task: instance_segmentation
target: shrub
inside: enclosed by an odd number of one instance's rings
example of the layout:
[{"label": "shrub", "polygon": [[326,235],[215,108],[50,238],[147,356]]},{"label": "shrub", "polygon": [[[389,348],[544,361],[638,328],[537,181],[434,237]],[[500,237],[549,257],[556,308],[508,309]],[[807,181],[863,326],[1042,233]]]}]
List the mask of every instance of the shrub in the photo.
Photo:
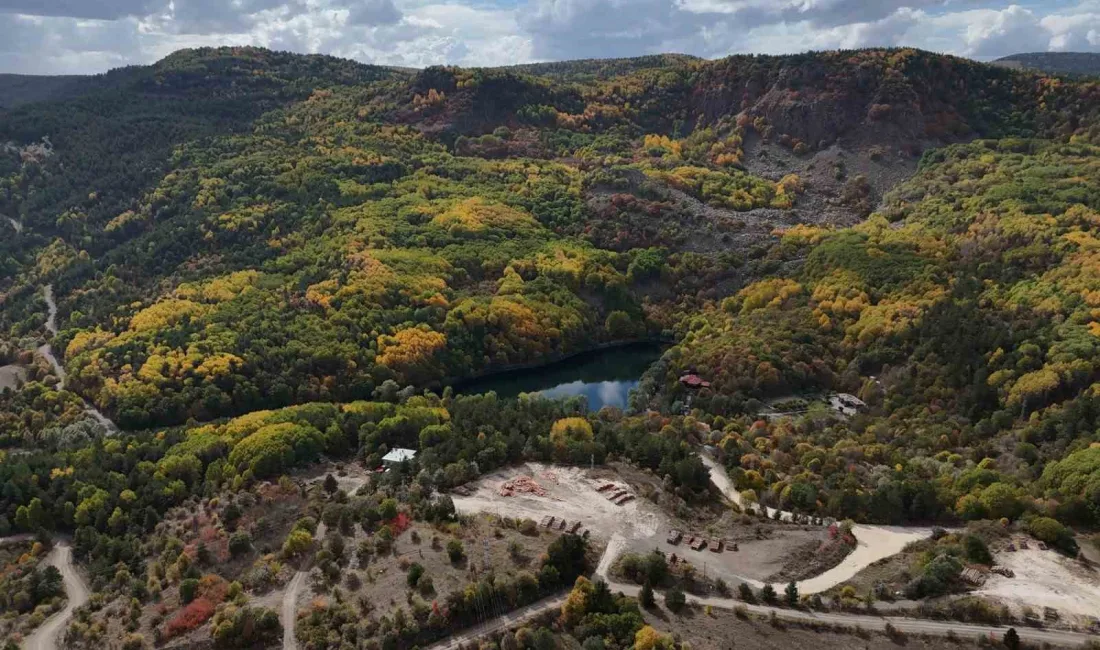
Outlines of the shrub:
[{"label": "shrub", "polygon": [[182,581],[179,586],[179,595],[181,603],[186,605],[194,600],[198,591],[199,581],[196,579],[190,578]]},{"label": "shrub", "polygon": [[313,538],[309,531],[302,529],[295,529],[289,534],[284,543],[282,549],[283,555],[287,557],[293,557],[306,552],[311,548],[313,542]]},{"label": "shrub", "polygon": [[232,556],[236,557],[248,552],[252,547],[252,539],[250,534],[245,531],[238,531],[231,536],[228,544],[228,548]]},{"label": "shrub", "polygon": [[277,643],[282,633],[282,627],[276,613],[270,609],[262,608],[245,607],[230,613],[228,609],[218,615],[225,618],[221,620],[216,620],[212,634],[216,648],[237,649],[253,647],[267,647]]},{"label": "shrub", "polygon": [[430,575],[424,575],[417,581],[417,588],[423,597],[429,597],[435,593],[434,582]]},{"label": "shrub", "polygon": [[164,632],[164,636],[167,640],[189,632],[204,624],[213,615],[215,608],[214,604],[203,598],[197,598],[191,602],[177,613],[175,617],[167,623]]},{"label": "shrub", "polygon": [[666,592],[665,597],[665,605],[670,611],[677,612],[681,611],[686,604],[686,596],[680,589],[673,587]]},{"label": "shrub", "polygon": [[1029,533],[1037,539],[1047,543],[1070,555],[1076,555],[1078,548],[1071,531],[1056,520],[1048,517],[1036,517],[1029,522],[1027,526]]},{"label": "shrub", "polygon": [[987,565],[992,564],[993,560],[992,556],[986,544],[980,537],[971,534],[965,536],[963,542],[964,548],[967,558],[970,562]]},{"label": "shrub", "polygon": [[460,541],[452,538],[448,543],[446,547],[448,556],[451,562],[456,564],[460,562],[464,559],[465,555],[464,547]]},{"label": "shrub", "polygon": [[407,574],[407,583],[410,588],[415,588],[422,577],[425,571],[423,566],[417,563],[413,563],[409,568]]}]

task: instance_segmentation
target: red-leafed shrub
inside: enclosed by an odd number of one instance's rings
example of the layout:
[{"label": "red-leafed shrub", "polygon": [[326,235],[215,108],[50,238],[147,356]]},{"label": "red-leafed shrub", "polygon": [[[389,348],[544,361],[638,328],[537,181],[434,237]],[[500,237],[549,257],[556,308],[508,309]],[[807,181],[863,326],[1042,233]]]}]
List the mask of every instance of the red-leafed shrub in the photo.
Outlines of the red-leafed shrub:
[{"label": "red-leafed shrub", "polygon": [[170,639],[191,631],[205,623],[214,613],[215,605],[205,598],[201,597],[196,599],[178,612],[165,626],[164,639]]},{"label": "red-leafed shrub", "polygon": [[225,601],[228,590],[228,584],[225,579],[215,574],[206,574],[199,580],[198,591],[198,596],[215,605]]},{"label": "red-leafed shrub", "polygon": [[401,511],[390,523],[393,533],[395,537],[406,531],[411,524],[411,520],[407,514]]}]

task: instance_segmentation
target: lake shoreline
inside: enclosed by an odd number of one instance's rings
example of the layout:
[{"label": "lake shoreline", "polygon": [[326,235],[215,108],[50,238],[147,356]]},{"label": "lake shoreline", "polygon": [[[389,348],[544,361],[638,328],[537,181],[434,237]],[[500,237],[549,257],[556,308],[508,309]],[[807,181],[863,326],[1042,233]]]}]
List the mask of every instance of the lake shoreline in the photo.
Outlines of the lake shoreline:
[{"label": "lake shoreline", "polygon": [[645,338],[603,343],[574,352],[557,356],[547,360],[504,366],[477,374],[460,377],[446,378],[439,383],[439,388],[451,387],[457,391],[463,386],[476,382],[495,378],[512,373],[524,372],[552,366],[570,361],[574,361],[583,356],[615,350],[621,350],[636,347],[645,347],[666,348],[675,344],[675,340],[658,338]]}]

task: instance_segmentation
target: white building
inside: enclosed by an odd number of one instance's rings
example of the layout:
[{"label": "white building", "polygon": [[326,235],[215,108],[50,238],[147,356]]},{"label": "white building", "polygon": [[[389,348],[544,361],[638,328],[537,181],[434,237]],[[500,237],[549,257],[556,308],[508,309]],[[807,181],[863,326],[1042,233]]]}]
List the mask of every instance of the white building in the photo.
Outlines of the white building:
[{"label": "white building", "polygon": [[837,412],[847,416],[855,416],[858,412],[866,410],[867,406],[863,401],[852,395],[844,393],[839,393],[829,397],[830,406]]},{"label": "white building", "polygon": [[383,466],[389,468],[402,463],[413,460],[417,452],[414,450],[403,448],[395,448],[387,453],[382,459]]}]

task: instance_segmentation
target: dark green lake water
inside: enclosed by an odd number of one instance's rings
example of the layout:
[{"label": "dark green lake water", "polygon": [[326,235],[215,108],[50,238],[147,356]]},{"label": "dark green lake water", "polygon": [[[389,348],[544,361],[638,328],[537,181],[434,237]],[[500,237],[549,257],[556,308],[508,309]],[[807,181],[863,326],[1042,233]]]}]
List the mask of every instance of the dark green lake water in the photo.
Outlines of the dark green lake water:
[{"label": "dark green lake water", "polygon": [[594,411],[606,406],[626,408],[630,391],[636,386],[646,369],[661,356],[662,347],[656,344],[639,343],[585,353],[559,362],[535,368],[509,371],[461,383],[455,386],[455,392],[461,394],[476,394],[494,391],[502,398],[514,398],[523,393],[538,393],[549,398],[583,396],[587,398],[589,408]]}]

